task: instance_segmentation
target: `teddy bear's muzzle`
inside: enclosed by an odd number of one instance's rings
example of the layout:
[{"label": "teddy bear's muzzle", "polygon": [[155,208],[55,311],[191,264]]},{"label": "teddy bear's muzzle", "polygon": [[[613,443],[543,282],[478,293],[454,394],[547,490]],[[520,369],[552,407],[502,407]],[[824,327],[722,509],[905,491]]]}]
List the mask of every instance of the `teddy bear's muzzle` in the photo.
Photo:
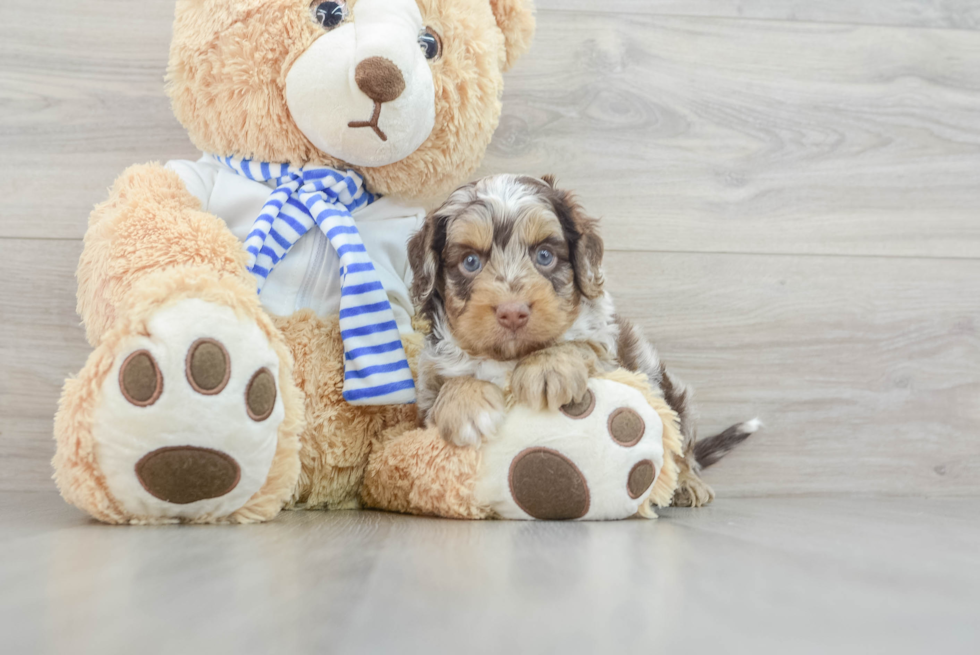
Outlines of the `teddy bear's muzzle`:
[{"label": "teddy bear's muzzle", "polygon": [[241,479],[241,469],[237,462],[227,454],[217,450],[192,446],[163,447],[148,453],[136,464],[135,471],[138,479],[147,492],[165,502],[182,505],[223,496],[235,489]]}]

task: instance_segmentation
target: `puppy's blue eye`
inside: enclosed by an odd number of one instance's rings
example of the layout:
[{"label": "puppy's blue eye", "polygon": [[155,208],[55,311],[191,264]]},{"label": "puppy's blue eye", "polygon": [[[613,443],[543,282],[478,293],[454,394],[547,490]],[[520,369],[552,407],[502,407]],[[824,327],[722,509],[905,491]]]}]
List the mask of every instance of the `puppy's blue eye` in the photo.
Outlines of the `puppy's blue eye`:
[{"label": "puppy's blue eye", "polygon": [[314,17],[323,29],[331,29],[342,23],[346,15],[346,2],[322,2],[314,5]]},{"label": "puppy's blue eye", "polygon": [[536,256],[536,262],[539,266],[546,267],[550,266],[554,261],[555,257],[553,252],[543,247],[542,249],[538,250]]},{"label": "puppy's blue eye", "polygon": [[482,262],[480,256],[473,254],[469,254],[463,261],[461,265],[466,272],[475,273],[482,269]]}]

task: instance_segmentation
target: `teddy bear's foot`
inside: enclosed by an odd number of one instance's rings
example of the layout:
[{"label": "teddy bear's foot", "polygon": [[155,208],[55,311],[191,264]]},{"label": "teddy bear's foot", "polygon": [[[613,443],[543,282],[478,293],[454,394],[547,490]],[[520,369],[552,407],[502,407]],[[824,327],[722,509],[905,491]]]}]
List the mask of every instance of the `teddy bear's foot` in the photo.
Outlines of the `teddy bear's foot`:
[{"label": "teddy bear's foot", "polygon": [[480,473],[474,492],[477,505],[489,507],[499,517],[513,519],[574,519],[597,520],[622,519],[638,514],[655,517],[645,506],[665,461],[663,421],[639,390],[608,380],[591,379],[584,399],[564,406],[561,412],[536,411],[520,406],[513,408],[495,440],[484,445]]},{"label": "teddy bear's foot", "polygon": [[94,413],[93,432],[100,467],[110,491],[130,515],[152,518],[194,518],[229,515],[242,506],[261,488],[269,472],[276,449],[278,428],[285,414],[276,389],[280,362],[265,335],[254,322],[238,318],[232,309],[192,298],[161,309],[147,321],[148,335],[135,334],[120,343],[114,366],[102,387],[102,398]]},{"label": "teddy bear's foot", "polygon": [[302,401],[291,381],[291,361],[279,334],[254,302],[254,292],[234,283],[198,279],[201,294],[192,289],[177,294],[167,284],[182,285],[187,280],[176,275],[157,286],[162,299],[146,301],[103,341],[76,378],[67,382],[55,428],[59,446],[54,465],[60,488],[67,499],[105,521],[146,523],[179,521],[262,520],[275,516],[290,493],[298,475],[298,432],[302,423]]}]

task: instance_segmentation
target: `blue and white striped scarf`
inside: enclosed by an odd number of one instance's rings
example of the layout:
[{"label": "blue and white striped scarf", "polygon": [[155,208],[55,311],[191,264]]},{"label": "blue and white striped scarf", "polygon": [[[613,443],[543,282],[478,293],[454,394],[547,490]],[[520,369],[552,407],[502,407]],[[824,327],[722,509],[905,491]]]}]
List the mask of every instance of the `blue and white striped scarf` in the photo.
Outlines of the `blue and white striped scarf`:
[{"label": "blue and white striped scarf", "polygon": [[303,235],[315,226],[323,232],[339,256],[341,285],[340,326],[345,353],[345,380],[343,396],[347,402],[357,405],[407,404],[415,401],[415,387],[390,303],[350,212],[374,201],[376,197],[363,188],[363,178],[353,170],[341,171],[325,167],[295,167],[284,164],[255,163],[249,160],[214,156],[216,160],[240,175],[259,182],[273,181],[276,187],[263,208],[244,244],[249,256],[249,270],[257,277],[259,294],[274,267]]}]

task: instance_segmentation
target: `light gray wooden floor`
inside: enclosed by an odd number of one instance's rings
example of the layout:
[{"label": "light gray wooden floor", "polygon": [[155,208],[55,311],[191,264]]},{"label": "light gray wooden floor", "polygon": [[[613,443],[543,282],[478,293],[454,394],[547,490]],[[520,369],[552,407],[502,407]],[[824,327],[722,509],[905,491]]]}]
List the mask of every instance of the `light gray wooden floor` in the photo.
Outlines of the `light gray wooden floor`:
[{"label": "light gray wooden floor", "polygon": [[88,352],[74,312],[74,271],[87,214],[119,172],[134,162],[196,156],[162,93],[173,0],[50,0],[44,3],[0,2],[0,446],[0,629],[7,651],[109,652],[151,637],[151,650],[229,652],[395,650],[586,651],[727,652],[978,652],[978,496],[980,481],[980,0],[541,0],[535,48],[508,77],[504,115],[482,172],[556,173],[605,224],[608,276],[621,307],[655,338],[669,364],[699,390],[703,432],[758,414],[768,428],[707,474],[721,496],[717,506],[698,512],[673,511],[657,522],[607,525],[473,524],[366,514],[290,514],[269,525],[242,529],[111,529],[89,523],[51,493],[51,420],[63,378],[81,367]]},{"label": "light gray wooden floor", "polygon": [[282,653],[646,653],[687,655],[712,653],[975,654],[980,641],[980,509],[974,500],[812,498],[723,499],[700,512],[670,510],[659,520],[597,524],[446,521],[368,512],[291,512],[271,524],[230,529],[217,527],[109,528],[85,519],[49,492],[0,495],[0,633],[8,653]]}]

